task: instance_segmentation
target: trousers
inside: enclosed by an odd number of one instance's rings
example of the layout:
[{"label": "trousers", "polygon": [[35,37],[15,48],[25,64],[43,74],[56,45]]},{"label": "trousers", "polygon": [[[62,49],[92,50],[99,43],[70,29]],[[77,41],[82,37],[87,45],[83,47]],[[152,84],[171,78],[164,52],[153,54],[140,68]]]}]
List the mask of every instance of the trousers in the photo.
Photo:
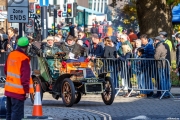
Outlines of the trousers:
[{"label": "trousers", "polygon": [[7,104],[6,102],[7,106],[6,120],[22,120],[20,119],[24,118],[24,101],[9,97],[7,97]]}]

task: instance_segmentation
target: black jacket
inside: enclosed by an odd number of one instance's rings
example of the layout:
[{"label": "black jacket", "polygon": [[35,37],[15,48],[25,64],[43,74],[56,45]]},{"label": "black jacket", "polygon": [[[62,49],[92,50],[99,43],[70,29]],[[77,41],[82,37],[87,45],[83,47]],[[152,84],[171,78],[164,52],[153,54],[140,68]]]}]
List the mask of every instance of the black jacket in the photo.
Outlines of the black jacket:
[{"label": "black jacket", "polygon": [[60,48],[62,51],[66,53],[66,57],[68,60],[68,56],[70,52],[76,55],[74,56],[77,57],[82,56],[83,53],[84,55],[84,53],[83,49],[84,51],[83,47],[76,43],[75,43],[72,45],[70,46],[66,44],[68,43],[61,43]]},{"label": "black jacket", "polygon": [[0,41],[0,50],[4,50],[7,51],[7,47],[8,41],[6,38],[6,40]]},{"label": "black jacket", "polygon": [[180,68],[180,44],[177,45],[176,56],[176,60],[177,68]]},{"label": "black jacket", "polygon": [[91,29],[91,33],[94,34],[98,34],[98,29],[96,27],[92,27]]},{"label": "black jacket", "polygon": [[165,43],[162,44],[164,45],[166,50],[167,50],[167,54],[165,60],[166,58],[169,62],[171,67],[171,57],[169,45]]},{"label": "black jacket", "polygon": [[117,54],[116,47],[114,46],[115,47],[105,46],[104,51],[104,57],[107,58],[116,58]]}]

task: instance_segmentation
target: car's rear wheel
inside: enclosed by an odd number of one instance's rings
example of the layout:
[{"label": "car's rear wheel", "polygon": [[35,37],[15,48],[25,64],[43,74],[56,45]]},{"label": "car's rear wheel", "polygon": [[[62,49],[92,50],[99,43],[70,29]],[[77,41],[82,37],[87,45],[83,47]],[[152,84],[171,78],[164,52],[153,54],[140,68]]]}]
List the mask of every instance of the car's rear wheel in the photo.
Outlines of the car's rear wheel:
[{"label": "car's rear wheel", "polygon": [[36,90],[36,85],[39,84],[40,86],[40,90],[41,100],[42,102],[43,96],[43,91],[40,83],[38,78],[36,77],[34,77],[33,80],[34,93],[30,93],[30,98],[33,105],[34,103],[35,96]]},{"label": "car's rear wheel", "polygon": [[75,100],[75,90],[73,82],[68,78],[65,78],[62,83],[61,92],[63,103],[64,103],[66,107],[70,107],[74,104]]},{"label": "car's rear wheel", "polygon": [[113,103],[115,96],[115,88],[111,78],[110,77],[106,77],[105,80],[104,86],[104,90],[103,93],[101,93],[102,98],[104,103],[107,105],[111,105]]},{"label": "car's rear wheel", "polygon": [[75,93],[75,100],[74,104],[80,103],[78,102],[81,100],[81,96],[82,96],[80,92],[76,92],[78,93]]}]

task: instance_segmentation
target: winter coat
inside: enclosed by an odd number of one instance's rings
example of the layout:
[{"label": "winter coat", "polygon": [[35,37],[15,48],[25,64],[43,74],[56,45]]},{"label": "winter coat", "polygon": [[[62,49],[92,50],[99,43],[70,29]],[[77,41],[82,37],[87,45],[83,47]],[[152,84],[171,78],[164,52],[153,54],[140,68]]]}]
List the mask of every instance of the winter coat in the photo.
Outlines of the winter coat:
[{"label": "winter coat", "polygon": [[52,57],[58,52],[62,52],[61,49],[59,49],[54,43],[53,47],[50,47],[47,43],[43,48],[43,52],[46,57]]},{"label": "winter coat", "polygon": [[105,46],[104,51],[104,58],[116,58],[117,56],[116,47],[115,46],[113,47],[109,46]]},{"label": "winter coat", "polygon": [[122,44],[121,42],[117,42],[116,45],[116,50],[118,51],[120,48]]},{"label": "winter coat", "polygon": [[98,29],[96,27],[92,27],[91,29],[91,33],[94,34],[98,34]]},{"label": "winter coat", "polygon": [[83,47],[76,43],[75,43],[71,45],[69,45],[65,42],[63,43],[61,43],[60,48],[62,51],[66,53],[66,59],[69,59],[69,54],[70,52],[74,54],[75,54],[75,58],[77,58],[81,56],[83,52],[84,53],[83,49],[84,51]]},{"label": "winter coat", "polygon": [[164,69],[165,65],[165,61],[163,60],[162,62],[160,59],[165,59],[167,54],[167,50],[163,44],[163,42],[159,42],[159,44],[158,42],[155,48],[155,52],[154,56],[155,60],[159,60],[161,61],[158,61],[158,68],[162,68],[163,67]]},{"label": "winter coat", "polygon": [[118,55],[121,56],[123,54],[127,54],[123,52],[123,46],[128,45],[130,47],[127,49],[131,49],[131,51],[128,52],[132,52],[132,49],[133,49],[132,46],[128,40],[124,41],[126,42],[121,43],[121,46],[118,51]]},{"label": "winter coat", "polygon": [[73,26],[69,26],[69,31],[70,29],[69,34],[70,35],[75,36],[75,32],[74,28],[76,28],[72,25]]},{"label": "winter coat", "polygon": [[171,54],[170,49],[168,45],[169,44],[163,43],[163,46],[164,44],[166,51],[167,49],[167,54],[165,60],[166,58],[169,62],[170,66],[171,66],[171,56],[170,52]]},{"label": "winter coat", "polygon": [[144,54],[143,52],[142,58],[154,58],[154,53],[153,40],[151,39],[150,38],[148,44],[144,45],[142,45],[143,50],[144,48]]},{"label": "winter coat", "polygon": [[6,38],[6,40],[0,41],[0,50],[4,50],[7,51],[7,47],[8,41]]},{"label": "winter coat", "polygon": [[166,39],[164,43],[166,43],[169,47],[171,53],[172,47],[172,42],[170,40]]},{"label": "winter coat", "polygon": [[103,57],[104,53],[104,50],[102,45],[98,44],[97,43],[97,47],[95,49],[93,44],[92,43],[89,51],[89,56],[93,57],[91,56],[99,57]]},{"label": "winter coat", "polygon": [[[12,37],[8,39],[8,43],[12,48],[14,50],[13,48],[17,48],[14,46],[16,41],[16,36],[15,35],[13,36]],[[13,51],[7,47],[7,51],[9,52]]]},{"label": "winter coat", "polygon": [[176,67],[179,68],[180,68],[180,43],[178,43],[176,53]]}]

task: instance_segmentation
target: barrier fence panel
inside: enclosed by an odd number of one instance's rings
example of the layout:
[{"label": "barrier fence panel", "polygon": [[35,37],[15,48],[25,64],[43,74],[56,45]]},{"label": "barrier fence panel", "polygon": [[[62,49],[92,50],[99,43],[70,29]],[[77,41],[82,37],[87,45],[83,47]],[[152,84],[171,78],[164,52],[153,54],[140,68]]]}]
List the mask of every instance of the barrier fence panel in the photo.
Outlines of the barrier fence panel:
[{"label": "barrier fence panel", "polygon": [[0,54],[0,82],[3,83],[5,82],[5,78],[4,69],[5,62],[7,58],[8,54],[9,53],[3,52],[1,53]]},{"label": "barrier fence panel", "polygon": [[[153,94],[154,91],[158,91],[158,92],[161,96],[160,95],[160,99],[164,96],[169,96],[170,94],[173,98],[173,96],[170,92],[171,85],[170,74],[170,68],[169,61],[165,59],[158,60],[150,59],[138,59],[132,58],[125,61],[121,61],[117,59],[101,59],[99,58],[94,61],[95,66],[95,70],[96,70],[98,74],[105,72],[109,72],[109,77],[110,75],[113,80],[114,84],[117,90],[118,90],[116,96],[118,95],[121,90],[129,90],[127,91],[131,94],[133,90],[134,91],[140,91],[140,94]],[[100,68],[97,69],[97,66]],[[99,66],[101,65],[101,68]]]}]

